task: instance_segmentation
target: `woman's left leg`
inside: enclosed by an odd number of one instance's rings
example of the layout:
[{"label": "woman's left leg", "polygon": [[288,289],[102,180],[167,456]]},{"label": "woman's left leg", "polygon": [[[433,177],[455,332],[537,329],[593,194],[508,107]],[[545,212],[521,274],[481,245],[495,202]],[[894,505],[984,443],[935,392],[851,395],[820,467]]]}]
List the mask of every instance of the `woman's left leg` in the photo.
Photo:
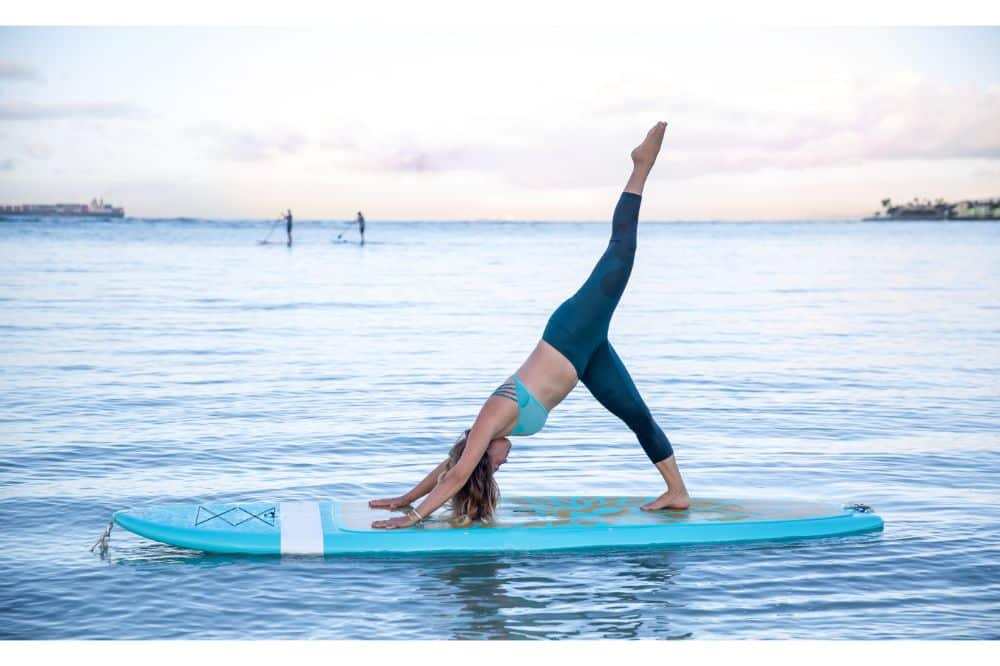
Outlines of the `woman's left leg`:
[{"label": "woman's left leg", "polygon": [[651,461],[654,465],[673,455],[673,449],[667,437],[653,418],[650,411],[638,391],[630,375],[611,344],[606,340],[593,354],[581,380],[600,403],[621,420],[636,434],[640,444]]},{"label": "woman's left leg", "polygon": [[[688,508],[690,502],[669,441],[654,419],[638,392],[627,370],[606,338],[607,326],[604,334],[590,356],[584,361],[582,370],[575,360],[579,377],[601,404],[622,419],[637,436],[648,456],[660,472],[668,487],[667,492],[642,507],[647,510]],[[612,239],[617,238],[628,241],[609,248],[609,252],[627,253],[634,256],[638,207],[646,180],[660,150],[666,123],[659,122],[649,131],[646,138],[631,154],[634,168],[618,206],[624,214],[619,217],[619,209],[616,210]],[[620,284],[623,291],[631,269],[631,259],[627,270],[609,282]],[[622,292],[618,291],[613,302],[615,306]],[[629,204],[634,204],[634,213],[630,208]]]},{"label": "woman's left leg", "polygon": [[689,505],[689,497],[674,456],[672,447],[667,437],[656,422],[634,384],[630,375],[610,343],[606,340],[594,352],[581,378],[583,382],[600,403],[624,422],[636,435],[647,456],[660,472],[668,488],[667,492],[642,507],[647,510],[669,509],[686,509]]}]

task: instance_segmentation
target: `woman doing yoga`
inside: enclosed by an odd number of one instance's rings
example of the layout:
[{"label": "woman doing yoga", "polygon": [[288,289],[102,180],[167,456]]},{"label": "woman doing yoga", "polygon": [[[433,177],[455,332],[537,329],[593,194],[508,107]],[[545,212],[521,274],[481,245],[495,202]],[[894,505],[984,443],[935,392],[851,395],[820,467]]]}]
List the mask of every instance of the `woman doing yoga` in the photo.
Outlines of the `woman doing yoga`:
[{"label": "woman doing yoga", "polygon": [[409,492],[397,498],[372,500],[370,507],[390,509],[409,506],[426,495],[422,503],[404,516],[373,522],[373,528],[404,528],[418,523],[450,500],[456,525],[492,519],[500,493],[493,475],[506,460],[511,445],[507,435],[531,435],[542,429],[548,414],[582,381],[600,403],[619,418],[634,432],[646,453],[666,481],[667,491],[641,508],[646,510],[687,509],[690,500],[668,439],[657,424],[607,337],[611,317],[627,285],[636,252],[638,215],[643,187],[660,150],[667,123],[659,122],[648,133],[643,142],[631,152],[634,168],[615,209],[609,245],[583,286],[553,313],[537,346],[520,368],[486,400],[471,428],[458,439],[446,459]]}]

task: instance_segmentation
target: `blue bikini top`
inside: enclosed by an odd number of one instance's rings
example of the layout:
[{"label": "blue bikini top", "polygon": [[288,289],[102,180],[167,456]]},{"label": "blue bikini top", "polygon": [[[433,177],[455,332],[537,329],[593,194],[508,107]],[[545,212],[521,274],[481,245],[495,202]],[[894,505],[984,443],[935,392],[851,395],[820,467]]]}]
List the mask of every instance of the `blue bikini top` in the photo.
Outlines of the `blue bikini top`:
[{"label": "blue bikini top", "polygon": [[513,378],[513,388],[509,381],[496,390],[493,395],[498,395],[515,401],[518,407],[518,419],[510,435],[532,435],[541,430],[547,420],[548,412],[538,400],[523,384],[515,373]]}]

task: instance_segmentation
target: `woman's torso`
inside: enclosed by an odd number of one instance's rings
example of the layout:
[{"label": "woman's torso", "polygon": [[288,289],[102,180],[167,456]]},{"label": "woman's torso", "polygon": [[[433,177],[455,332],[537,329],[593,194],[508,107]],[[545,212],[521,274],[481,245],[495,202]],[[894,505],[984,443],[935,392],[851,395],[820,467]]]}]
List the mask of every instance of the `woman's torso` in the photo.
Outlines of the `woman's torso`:
[{"label": "woman's torso", "polygon": [[579,381],[575,370],[569,360],[543,339],[516,372],[493,396],[509,402],[511,415],[503,427],[499,428],[494,437],[535,434],[543,426],[549,412],[557,406],[573,389]]},{"label": "woman's torso", "polygon": [[521,382],[534,395],[547,411],[551,411],[571,392],[578,382],[577,372],[568,359],[547,342],[540,340],[535,348],[516,373]]}]

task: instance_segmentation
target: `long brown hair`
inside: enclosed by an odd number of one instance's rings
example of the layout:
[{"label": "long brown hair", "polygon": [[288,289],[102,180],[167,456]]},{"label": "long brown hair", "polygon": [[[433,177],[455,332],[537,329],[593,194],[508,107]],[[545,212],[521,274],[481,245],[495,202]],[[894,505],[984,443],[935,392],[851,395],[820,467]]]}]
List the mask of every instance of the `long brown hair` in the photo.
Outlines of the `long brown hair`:
[{"label": "long brown hair", "polygon": [[[451,503],[453,515],[451,521],[453,525],[460,527],[468,526],[476,521],[488,522],[492,521],[500,496],[499,487],[494,478],[494,469],[488,455],[484,454],[467,481],[451,499]],[[455,467],[465,450],[470,431],[468,428],[455,443],[449,452],[445,473]]]}]

